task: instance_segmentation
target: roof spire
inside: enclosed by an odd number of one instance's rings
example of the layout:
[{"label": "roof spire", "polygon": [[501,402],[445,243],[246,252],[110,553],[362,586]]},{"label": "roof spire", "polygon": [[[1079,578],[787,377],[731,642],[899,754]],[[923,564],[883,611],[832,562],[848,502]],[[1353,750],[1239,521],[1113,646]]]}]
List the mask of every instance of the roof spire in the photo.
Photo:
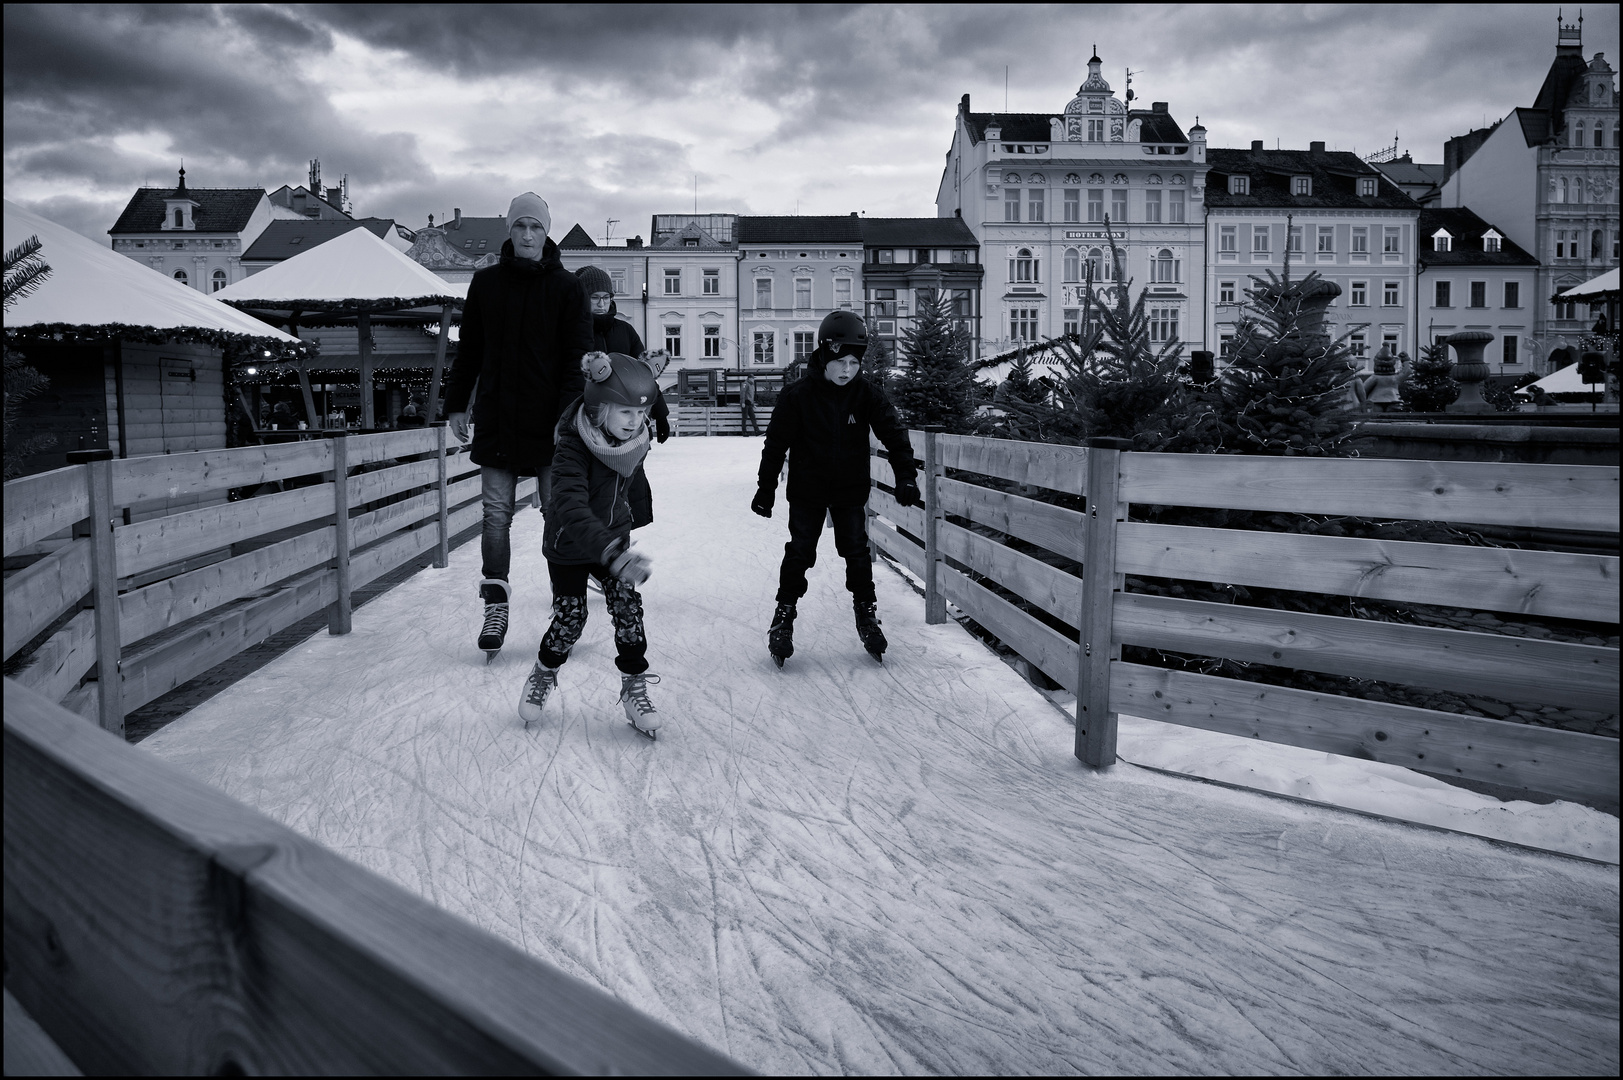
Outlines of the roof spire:
[{"label": "roof spire", "polygon": [[177,192],[182,193],[186,193],[185,172],[183,160],[179,172],[179,182]]}]

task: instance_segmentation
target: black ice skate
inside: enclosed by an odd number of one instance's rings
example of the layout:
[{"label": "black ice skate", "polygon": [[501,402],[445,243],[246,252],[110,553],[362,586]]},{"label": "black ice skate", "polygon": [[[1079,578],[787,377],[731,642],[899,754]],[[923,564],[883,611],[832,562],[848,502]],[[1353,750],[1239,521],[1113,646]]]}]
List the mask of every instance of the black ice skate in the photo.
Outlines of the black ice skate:
[{"label": "black ice skate", "polygon": [[487,665],[492,661],[502,648],[509,624],[509,605],[510,589],[507,582],[499,579],[481,579],[480,594],[485,603],[483,624],[478,640],[478,648],[485,652]]},{"label": "black ice skate", "polygon": [[777,667],[782,668],[785,660],[793,655],[793,625],[797,613],[795,602],[777,604],[768,636],[769,650]]},{"label": "black ice skate", "polygon": [[876,660],[883,663],[883,654],[889,644],[880,628],[881,624],[876,611],[876,602],[856,600],[854,604],[856,628],[865,650]]},{"label": "black ice skate", "polygon": [[541,720],[547,700],[557,685],[558,668],[548,668],[538,659],[524,685],[519,706],[519,713],[527,730],[533,722]]},{"label": "black ice skate", "polygon": [[659,682],[659,675],[643,673],[634,675],[622,674],[622,690],[619,698],[631,727],[650,739],[656,739],[658,730],[662,727],[662,717],[654,707],[647,693],[647,684]]}]

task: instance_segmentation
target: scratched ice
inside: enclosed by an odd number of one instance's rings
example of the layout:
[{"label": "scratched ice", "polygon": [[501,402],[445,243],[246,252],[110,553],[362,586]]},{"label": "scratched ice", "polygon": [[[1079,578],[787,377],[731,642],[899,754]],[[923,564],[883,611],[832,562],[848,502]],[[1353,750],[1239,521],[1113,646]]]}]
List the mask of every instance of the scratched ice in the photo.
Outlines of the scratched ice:
[{"label": "scratched ice", "polygon": [[[477,650],[477,543],[358,611],[349,637],[319,634],[145,742],[144,746],[361,864],[757,1069],[777,1073],[1617,1073],[1619,1049],[1617,868],[1165,775],[1124,764],[1096,774],[1074,761],[1068,718],[957,625],[926,626],[919,596],[882,566],[878,599],[892,647],[882,668],[861,652],[830,537],[801,610],[796,656],[778,673],[763,646],[786,524],[749,514],[757,440],[691,438],[657,446],[650,464],[658,521],[638,536],[656,565],[645,592],[658,706],[678,719],[656,744],[629,729],[617,704],[611,633],[599,596],[547,722],[526,733],[516,715],[517,695],[549,613],[539,514],[529,510],[515,523],[514,620],[506,652],[489,668]],[[1566,804],[1503,810],[1496,801],[1369,764],[1123,721],[1123,755],[1419,821],[1498,815],[1501,838],[1617,858],[1617,820]]]}]

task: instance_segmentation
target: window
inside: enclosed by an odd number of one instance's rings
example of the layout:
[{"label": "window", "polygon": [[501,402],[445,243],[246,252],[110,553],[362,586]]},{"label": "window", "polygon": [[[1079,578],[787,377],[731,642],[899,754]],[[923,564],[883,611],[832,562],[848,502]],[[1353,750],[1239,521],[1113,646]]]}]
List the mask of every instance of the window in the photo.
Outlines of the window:
[{"label": "window", "polygon": [[1368,283],[1364,281],[1352,281],[1350,287],[1350,298],[1349,302],[1351,306],[1368,306]]},{"label": "window", "polygon": [[1350,338],[1350,350],[1353,356],[1362,359],[1367,355],[1367,335],[1363,332],[1354,332]]},{"label": "window", "polygon": [[664,272],[664,295],[680,295],[682,291],[681,272],[680,268],[666,268]]},{"label": "window", "polygon": [[1592,144],[1594,148],[1602,148],[1604,145],[1604,132],[1601,125],[1598,121],[1593,131]]},{"label": "window", "polygon": [[772,330],[755,330],[752,335],[752,364],[756,366],[775,366],[775,336]]},{"label": "window", "polygon": [[1351,252],[1355,254],[1365,254],[1369,253],[1368,232],[1368,227],[1354,226],[1351,232]]},{"label": "window", "polygon": [[1168,216],[1167,220],[1172,223],[1184,223],[1186,219],[1186,192],[1180,188],[1174,188],[1169,193]]},{"label": "window", "polygon": [[852,280],[848,277],[835,277],[834,282],[834,299],[836,308],[850,309],[852,301]]},{"label": "window", "polygon": [[1598,260],[1602,258],[1603,242],[1603,234],[1601,230],[1597,229],[1592,231],[1590,258],[1592,260]]},{"label": "window", "polygon": [[1081,191],[1076,188],[1065,188],[1063,194],[1063,220],[1067,223],[1075,223],[1080,222],[1080,211],[1081,205],[1080,201]]},{"label": "window", "polygon": [[1176,308],[1168,307],[1164,308],[1151,308],[1149,315],[1150,341],[1156,343],[1171,342],[1177,338],[1178,328],[1178,313]]},{"label": "window", "polygon": [[1177,282],[1178,278],[1178,262],[1170,249],[1160,249],[1152,263],[1152,281],[1163,283]]},{"label": "window", "polygon": [[876,262],[890,264],[894,262],[894,250],[890,249],[884,249],[876,251]]},{"label": "window", "polygon": [[720,294],[720,269],[704,269],[702,273],[702,294],[712,296]]},{"label": "window", "polygon": [[1237,249],[1237,226],[1227,225],[1219,227],[1219,253],[1235,253]]},{"label": "window", "polygon": [[1102,142],[1105,138],[1105,124],[1103,119],[1088,119],[1088,141],[1095,142]]},{"label": "window", "polygon": [[1566,178],[1561,178],[1559,182],[1559,198],[1555,200],[1565,204],[1568,200],[1568,182]]},{"label": "window", "polygon": [[1445,232],[1440,232],[1433,235],[1433,247],[1435,252],[1450,252],[1451,236]]},{"label": "window", "polygon": [[1580,120],[1570,132],[1570,145],[1577,147],[1582,147],[1585,142],[1585,124]]},{"label": "window", "polygon": [[803,277],[795,279],[794,288],[794,306],[796,310],[809,310],[812,306],[812,279]]},{"label": "window", "polygon": [[772,280],[768,278],[755,278],[755,307],[759,310],[770,310],[773,305],[773,297]]},{"label": "window", "polygon": [[1270,228],[1266,226],[1252,226],[1252,252],[1266,254],[1270,251]]},{"label": "window", "polygon": [[1506,335],[1502,340],[1502,347],[1501,362],[1506,365],[1514,365],[1519,363],[1519,338],[1515,335]]},{"label": "window", "polygon": [[1010,312],[1010,336],[1013,340],[1031,342],[1036,340],[1037,334],[1037,308],[1013,308]]},{"label": "window", "polygon": [[185,270],[176,270],[172,275],[174,279],[184,285],[189,285],[189,279]]},{"label": "window", "polygon": [[226,287],[227,281],[227,276],[225,270],[215,270],[212,275],[211,280],[211,292],[217,292]]},{"label": "window", "polygon": [[610,270],[610,276],[612,285],[613,293],[617,295],[623,295],[627,292],[626,285],[626,271],[622,269],[618,270]]},{"label": "window", "polygon": [[1371,177],[1359,178],[1358,185],[1358,195],[1364,197],[1373,197],[1377,195],[1378,191],[1378,179]]},{"label": "window", "polygon": [[1321,254],[1334,254],[1334,227],[1319,226],[1317,230],[1317,240],[1316,251]]},{"label": "window", "polygon": [[1509,308],[1519,308],[1519,282],[1509,281],[1504,283],[1502,307]]},{"label": "window", "polygon": [[1092,222],[1102,222],[1104,217],[1104,192],[1102,188],[1089,188],[1087,194],[1087,221]]},{"label": "window", "polygon": [[1116,222],[1126,222],[1128,218],[1128,194],[1126,190],[1112,190],[1111,207],[1111,219]]},{"label": "window", "polygon": [[967,249],[953,249],[951,252],[951,264],[968,264],[971,262],[970,253]]},{"label": "window", "polygon": [[1486,308],[1487,283],[1483,281],[1473,281],[1469,283],[1470,308]]},{"label": "window", "polygon": [[1020,222],[1020,188],[1005,188],[1005,221],[1012,222]]},{"label": "window", "polygon": [[1087,255],[1087,273],[1093,281],[1100,281],[1109,280],[1110,276],[1109,260],[1105,258],[1103,248],[1091,248]]},{"label": "window", "polygon": [[1289,251],[1298,254],[1303,252],[1304,236],[1304,226],[1290,226],[1288,239]]},{"label": "window", "polygon": [[1232,356],[1234,345],[1234,334],[1232,330],[1224,329],[1220,328],[1219,337],[1219,357],[1226,359]]},{"label": "window", "polygon": [[805,363],[815,349],[815,331],[799,331],[793,332],[793,358],[796,363]]},{"label": "window", "polygon": [[1399,352],[1399,334],[1395,332],[1385,332],[1383,335],[1383,345],[1388,347],[1389,354],[1395,354]]},{"label": "window", "polygon": [[1219,281],[1219,303],[1228,304],[1236,303],[1236,281]]},{"label": "window", "polygon": [[181,208],[177,207],[174,212],[174,227],[179,228],[183,227],[183,212]]},{"label": "window", "polygon": [[1045,188],[1033,188],[1028,190],[1028,221],[1035,222],[1041,222],[1045,220]]},{"label": "window", "polygon": [[1079,334],[1081,329],[1080,309],[1074,308],[1067,308],[1062,310],[1063,320],[1063,333],[1069,335]]},{"label": "window", "polygon": [[1078,250],[1074,248],[1068,248],[1064,250],[1063,261],[1063,280],[1067,282],[1075,282],[1080,280],[1080,269],[1081,261]]},{"label": "window", "polygon": [[1009,260],[1009,278],[1010,282],[1027,283],[1034,283],[1039,281],[1038,272],[1038,260],[1034,258],[1029,248],[1020,248],[1016,257]]},{"label": "window", "polygon": [[1401,229],[1397,227],[1385,227],[1383,231],[1383,253],[1387,255],[1401,255]]},{"label": "window", "polygon": [[1295,176],[1292,181],[1292,194],[1295,196],[1311,196],[1312,192],[1312,179],[1308,176]]},{"label": "window", "polygon": [[1158,190],[1146,190],[1145,195],[1145,221],[1151,223],[1160,223],[1162,219],[1162,192]]},{"label": "window", "polygon": [[1229,176],[1229,194],[1235,194],[1244,195],[1249,193],[1249,177],[1244,175]]},{"label": "window", "polygon": [[1385,281],[1383,285],[1383,306],[1391,307],[1400,306],[1400,282],[1394,281]]},{"label": "window", "polygon": [[1501,237],[1490,233],[1485,235],[1483,239],[1484,249],[1485,252],[1494,253],[1501,251]]},{"label": "window", "polygon": [[665,350],[673,360],[682,357],[682,327],[678,325],[664,325]]},{"label": "window", "polygon": [[951,298],[951,314],[956,317],[966,318],[972,315],[972,294],[970,289],[957,289],[952,291]]},{"label": "window", "polygon": [[708,359],[720,358],[722,354],[722,346],[721,329],[719,325],[705,325],[703,329],[703,356]]},{"label": "window", "polygon": [[1451,306],[1451,282],[1440,280],[1434,283],[1434,307],[1446,308]]}]

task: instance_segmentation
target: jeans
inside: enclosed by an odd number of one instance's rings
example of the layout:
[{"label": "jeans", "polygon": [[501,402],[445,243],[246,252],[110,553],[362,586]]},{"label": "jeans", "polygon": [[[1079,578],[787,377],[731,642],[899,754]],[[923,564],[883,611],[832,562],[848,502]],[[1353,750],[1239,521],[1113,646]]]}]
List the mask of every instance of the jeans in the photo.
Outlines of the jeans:
[{"label": "jeans", "polygon": [[776,598],[780,603],[797,601],[807,590],[806,572],[816,563],[816,550],[826,513],[832,521],[836,550],[846,561],[846,587],[857,601],[872,602],[876,599],[872,567],[866,532],[865,506],[826,506],[791,502],[789,508],[790,538],[780,570],[780,584]]},{"label": "jeans", "polygon": [[[741,434],[760,434],[761,431],[753,402],[742,402],[741,407]],[[748,425],[748,431],[744,426]]]},{"label": "jeans", "polygon": [[[481,468],[483,515],[481,547],[483,577],[505,581],[509,579],[511,557],[510,528],[515,506],[517,475],[509,470],[485,466]],[[539,496],[543,513],[550,498],[551,466],[542,469],[538,478]]]}]

